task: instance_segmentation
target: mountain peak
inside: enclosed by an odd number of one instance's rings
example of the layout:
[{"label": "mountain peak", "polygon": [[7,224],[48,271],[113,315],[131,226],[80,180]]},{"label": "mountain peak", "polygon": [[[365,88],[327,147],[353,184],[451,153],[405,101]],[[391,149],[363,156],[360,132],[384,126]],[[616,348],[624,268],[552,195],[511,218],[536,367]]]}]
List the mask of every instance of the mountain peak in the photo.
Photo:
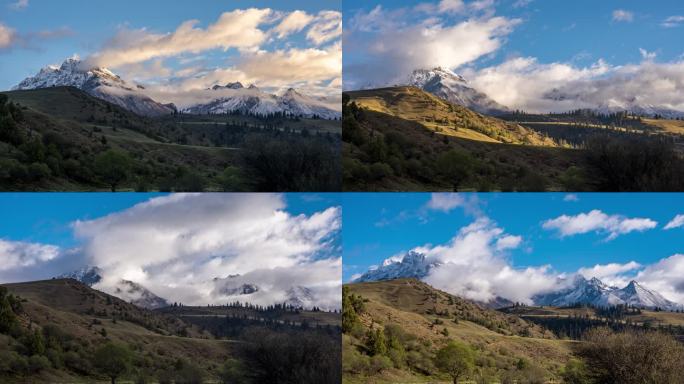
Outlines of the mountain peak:
[{"label": "mountain peak", "polygon": [[11,90],[26,90],[64,86],[77,88],[95,97],[106,101],[143,116],[154,116],[165,115],[173,113],[172,109],[153,100],[139,91],[141,89],[129,84],[107,68],[84,68],[83,62],[74,56],[66,59],[59,67],[51,66],[43,68],[34,76],[26,78]]},{"label": "mountain peak", "polygon": [[491,99],[483,93],[471,87],[468,83],[466,79],[450,70],[438,66],[431,69],[416,69],[408,76],[407,85],[414,86],[432,94],[448,102],[464,106],[477,112],[494,115],[505,113],[509,110],[502,105]]}]

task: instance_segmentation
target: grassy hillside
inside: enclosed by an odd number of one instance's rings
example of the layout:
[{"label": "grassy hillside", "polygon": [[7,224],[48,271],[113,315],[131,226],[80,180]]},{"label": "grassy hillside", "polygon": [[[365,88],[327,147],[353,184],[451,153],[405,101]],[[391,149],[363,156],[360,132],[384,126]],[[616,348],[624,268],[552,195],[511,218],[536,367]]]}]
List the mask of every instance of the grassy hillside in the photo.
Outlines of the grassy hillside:
[{"label": "grassy hillside", "polygon": [[628,384],[680,384],[684,361],[683,314],[643,310],[629,307],[594,308],[584,307],[569,308],[514,306],[496,311],[485,309],[470,301],[440,291],[415,279],[399,279],[390,281],[347,284],[343,292],[343,383],[424,383],[541,384],[552,383],[585,384],[615,383]]},{"label": "grassy hillside", "polygon": [[483,116],[460,106],[450,104],[414,87],[395,87],[344,93],[343,101],[343,152],[344,189],[350,191],[491,190],[514,191],[674,191],[684,189],[684,152],[677,137],[658,133],[657,129],[640,120],[619,115],[603,117],[579,113],[554,116],[519,114],[504,116],[505,120]]},{"label": "grassy hillside", "polygon": [[[221,334],[217,328],[196,320],[200,307],[183,307],[154,311],[142,309],[70,279],[53,280],[0,285],[0,381],[4,383],[44,382],[59,383],[79,383],[110,382],[98,358],[101,350],[114,346],[123,349],[129,357],[127,368],[118,376],[121,382],[151,383],[162,382],[188,383],[217,382],[234,383],[334,383],[339,382],[339,314],[298,311],[280,315],[289,322],[274,323],[262,318],[232,317],[215,306],[206,316],[228,331]],[[319,324],[303,322],[320,318]]]},{"label": "grassy hillside", "polygon": [[426,128],[441,135],[491,143],[522,144],[540,146],[557,147],[554,141],[522,126],[477,113],[459,105],[447,102],[415,87],[395,87],[370,90],[348,92],[349,97],[361,108],[420,123]]},{"label": "grassy hillside", "polygon": [[35,90],[0,93],[0,190],[166,190],[187,191],[210,190],[324,190],[339,189],[339,122],[307,119],[261,118],[242,116],[203,116],[179,115],[154,119],[139,116],[71,87],[57,87]]},{"label": "grassy hillside", "polygon": [[[415,279],[399,279],[390,281],[350,284],[346,286],[346,300],[356,303],[357,323],[347,322],[343,341],[344,383],[385,383],[450,382],[449,377],[440,371],[433,362],[437,351],[454,341],[468,345],[475,353],[475,368],[470,377],[488,383],[498,382],[506,378],[519,380],[537,377],[550,378],[558,377],[561,370],[571,357],[571,345],[575,342],[558,340],[550,331],[518,317],[483,308],[472,302],[435,289]],[[397,348],[388,347],[388,361],[369,350],[370,330],[383,331],[386,340],[393,338],[398,339]]]}]

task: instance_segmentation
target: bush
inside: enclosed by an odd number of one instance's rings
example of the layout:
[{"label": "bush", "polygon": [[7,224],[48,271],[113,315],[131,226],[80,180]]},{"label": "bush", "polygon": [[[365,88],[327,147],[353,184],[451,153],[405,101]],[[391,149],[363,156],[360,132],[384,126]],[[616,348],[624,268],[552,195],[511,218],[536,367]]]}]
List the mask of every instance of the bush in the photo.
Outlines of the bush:
[{"label": "bush", "polygon": [[198,367],[192,364],[184,363],[181,369],[177,371],[175,377],[175,384],[202,384],[204,380],[203,377],[203,371]]},{"label": "bush", "polygon": [[681,378],[681,373],[684,369],[684,346],[671,336],[655,331],[629,331],[614,333],[605,327],[589,330],[585,336],[585,343],[580,344],[580,355],[584,358],[590,373],[599,382],[628,384],[647,383],[677,383]]},{"label": "bush", "polygon": [[240,361],[231,359],[231,360],[226,361],[219,371],[219,379],[222,384],[226,384],[245,383],[245,367]]},{"label": "bush", "polygon": [[34,181],[38,181],[50,176],[51,170],[47,164],[43,163],[33,162],[35,163],[30,164],[28,168],[28,176],[29,180]]},{"label": "bush", "polygon": [[386,356],[380,355],[376,355],[372,357],[371,356],[369,366],[369,370],[371,374],[376,374],[381,372],[392,367],[393,365],[391,359]]},{"label": "bush", "polygon": [[50,367],[50,361],[44,356],[36,355],[32,355],[28,361],[28,365],[30,372],[36,373],[41,371]]}]

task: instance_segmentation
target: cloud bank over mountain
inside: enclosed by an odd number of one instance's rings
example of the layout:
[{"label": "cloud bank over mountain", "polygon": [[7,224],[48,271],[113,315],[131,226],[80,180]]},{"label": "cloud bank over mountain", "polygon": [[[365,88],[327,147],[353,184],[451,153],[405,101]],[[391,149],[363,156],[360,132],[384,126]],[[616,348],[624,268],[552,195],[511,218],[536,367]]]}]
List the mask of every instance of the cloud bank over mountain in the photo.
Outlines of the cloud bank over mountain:
[{"label": "cloud bank over mountain", "polygon": [[[48,263],[60,261],[64,272],[69,272],[70,259],[77,259],[80,266],[91,265],[99,267],[102,279],[93,287],[115,295],[121,279],[136,283],[166,299],[190,305],[223,304],[233,301],[246,301],[263,305],[285,302],[291,298],[292,288],[305,287],[310,300],[308,304],[326,308],[340,307],[341,273],[342,264],[338,242],[341,220],[341,208],[333,206],[310,214],[294,215],[288,212],[284,196],[276,194],[175,194],[156,198],[102,217],[74,222],[71,227],[79,246],[70,251],[46,244],[0,241],[0,257],[9,261],[0,272],[6,282],[31,273],[36,277]],[[232,284],[236,281],[258,285],[258,291],[247,295],[222,289],[227,280]]]}]

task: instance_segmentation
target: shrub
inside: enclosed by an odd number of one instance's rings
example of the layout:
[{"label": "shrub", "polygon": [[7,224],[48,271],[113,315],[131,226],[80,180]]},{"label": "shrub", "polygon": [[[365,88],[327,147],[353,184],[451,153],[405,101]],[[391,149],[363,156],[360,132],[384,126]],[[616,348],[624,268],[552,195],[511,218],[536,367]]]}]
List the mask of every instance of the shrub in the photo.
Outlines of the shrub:
[{"label": "shrub", "polygon": [[371,356],[369,366],[369,370],[371,374],[376,374],[381,372],[392,367],[393,365],[391,359],[386,356],[376,355],[372,357]]},{"label": "shrub", "polygon": [[36,355],[32,355],[28,360],[28,367],[31,372],[36,373],[41,371],[50,367],[50,361],[44,356]]}]

